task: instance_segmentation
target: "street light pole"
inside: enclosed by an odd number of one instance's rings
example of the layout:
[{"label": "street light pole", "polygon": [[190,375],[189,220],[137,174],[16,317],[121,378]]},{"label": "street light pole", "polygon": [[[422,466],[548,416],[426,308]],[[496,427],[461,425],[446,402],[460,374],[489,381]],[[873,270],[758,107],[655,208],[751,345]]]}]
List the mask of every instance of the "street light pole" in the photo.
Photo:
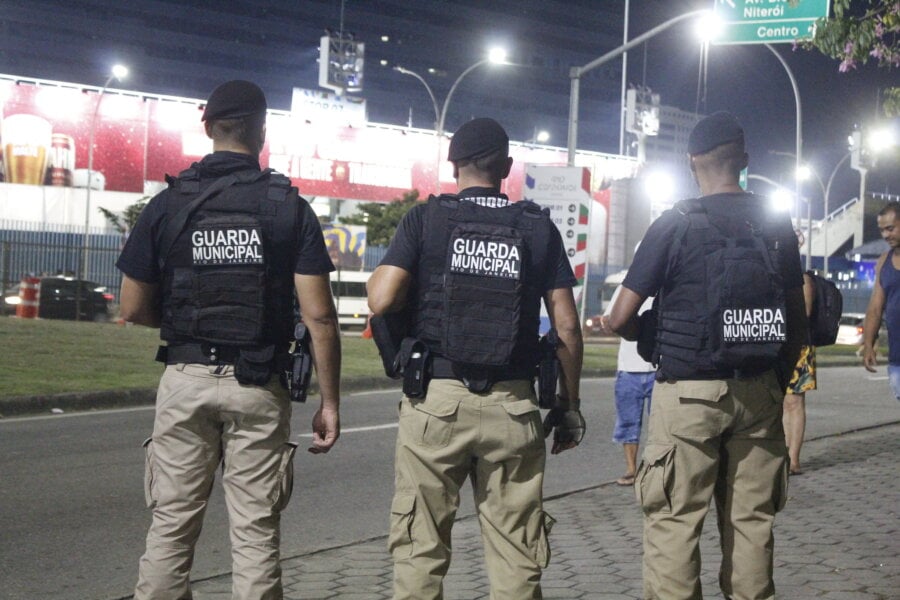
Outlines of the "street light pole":
[{"label": "street light pole", "polygon": [[444,127],[448,106],[453,94],[460,83],[467,75],[479,67],[489,63],[505,64],[505,52],[494,48],[488,58],[483,59],[470,66],[457,77],[444,100],[442,107],[438,111],[438,103],[430,86],[420,75],[408,69],[398,66],[393,68],[403,74],[412,76],[419,80],[425,87],[432,101],[436,116],[435,129],[437,140],[437,158],[435,169],[436,192],[440,194],[440,180],[439,175],[441,159],[441,142],[444,132]]},{"label": "street light pole", "polygon": [[567,166],[574,166],[575,153],[577,144],[580,80],[581,76],[615,58],[625,52],[664,31],[683,20],[702,15],[710,14],[708,10],[699,10],[686,13],[671,19],[596,59],[581,67],[575,66],[570,69],[570,97],[568,131],[568,151]]},{"label": "street light pole", "polygon": [[834,179],[839,169],[850,157],[851,153],[849,152],[842,157],[833,170],[828,180],[824,193],[823,241],[824,245],[823,251],[824,257],[824,266],[823,273],[827,279],[829,271],[828,263],[829,257],[827,231],[827,221],[829,214],[829,204],[830,190]]},{"label": "street light pole", "polygon": [[[827,202],[825,198],[827,194],[825,186],[816,171],[807,166],[802,166],[800,172],[796,173],[797,179],[805,179],[811,174],[818,183],[823,196],[823,201],[825,213],[823,216],[822,226],[825,227],[825,221],[824,217],[827,216]],[[807,270],[809,269],[811,258],[811,243],[812,231],[811,208],[811,201],[807,201],[807,234],[808,242],[807,265]]]},{"label": "street light pole", "polygon": [[94,142],[96,123],[102,98],[105,92],[114,79],[121,79],[127,75],[128,69],[121,65],[115,65],[106,81],[98,94],[89,128],[87,183],[85,201],[85,214],[81,256],[80,261],[81,265],[78,271],[78,281],[76,287],[76,320],[80,320],[83,280],[87,280],[89,253],[89,231],[93,166]]},{"label": "street light pole", "polygon": [[422,76],[415,72],[398,65],[393,68],[401,74],[413,76],[423,84],[432,102],[435,117],[434,124],[436,143],[435,180],[435,189],[439,194],[440,183],[439,176],[440,158],[441,142],[440,144],[441,135],[439,131],[440,116],[440,112],[436,98],[430,86]]},{"label": "street light pole", "polygon": [[[802,111],[799,90],[796,80],[789,66],[782,56],[778,53],[772,45],[768,44],[764,44],[776,57],[784,68],[789,78],[794,93],[796,113],[796,131],[795,142],[796,146],[795,155],[795,189],[797,208],[798,222],[799,220],[800,182],[796,175],[799,171],[802,165],[801,155],[802,149]],[[807,235],[806,269],[809,270],[811,261],[811,234]],[[810,209],[808,204],[808,220],[810,215]]]}]

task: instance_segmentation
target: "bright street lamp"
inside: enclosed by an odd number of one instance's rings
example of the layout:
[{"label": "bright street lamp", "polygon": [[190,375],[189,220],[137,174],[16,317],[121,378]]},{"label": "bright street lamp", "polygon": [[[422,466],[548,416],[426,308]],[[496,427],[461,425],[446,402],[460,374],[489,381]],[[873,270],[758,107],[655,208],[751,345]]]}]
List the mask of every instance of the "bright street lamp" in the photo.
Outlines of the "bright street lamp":
[{"label": "bright street lamp", "polygon": [[823,274],[826,279],[829,273],[828,264],[829,259],[828,238],[827,234],[828,230],[829,202],[830,190],[835,176],[840,168],[850,157],[852,153],[848,152],[841,159],[834,168],[828,180],[824,193],[824,198],[823,233],[823,249],[824,261]]},{"label": "bright street lamp", "polygon": [[794,203],[794,198],[793,194],[784,188],[778,183],[767,177],[754,174],[748,174],[747,178],[750,179],[762,181],[774,187],[774,191],[768,195],[770,202],[770,206],[777,211],[789,211]]},{"label": "bright street lamp", "polygon": [[[799,166],[796,170],[795,175],[798,181],[806,181],[812,179],[818,182],[823,196],[823,201],[827,216],[827,202],[825,198],[827,194],[826,188],[818,174],[810,167],[804,164]],[[807,201],[807,235],[806,270],[809,270],[811,265],[812,243],[811,201]],[[823,221],[823,227],[825,226]]]},{"label": "bright street lamp", "polygon": [[884,128],[876,129],[869,132],[866,138],[867,145],[870,152],[879,153],[896,145],[896,138],[892,129],[886,127]]},{"label": "bright street lamp", "polygon": [[448,105],[455,90],[464,77],[474,70],[486,64],[506,64],[506,51],[501,48],[494,48],[489,51],[488,57],[473,64],[460,74],[452,85],[440,109],[435,95],[430,86],[421,75],[411,70],[398,65],[393,68],[401,74],[413,76],[423,84],[432,102],[435,115],[435,132],[437,140],[437,160],[435,166],[435,176],[436,192],[440,194],[440,180],[439,176],[441,159],[441,142],[444,132],[444,126]]},{"label": "bright street lamp", "polygon": [[78,271],[78,280],[76,292],[76,320],[80,320],[80,314],[82,295],[82,281],[87,279],[89,255],[89,230],[91,199],[95,129],[100,106],[103,95],[114,79],[120,80],[127,76],[129,70],[124,65],[116,64],[112,68],[109,76],[98,94],[89,129],[87,181],[83,241],[81,257],[81,265]]},{"label": "bright street lamp", "polygon": [[453,94],[459,84],[465,76],[479,67],[486,64],[506,64],[506,53],[504,49],[500,48],[494,48],[489,51],[489,57],[475,63],[469,67],[459,75],[452,85],[444,101],[440,116],[438,123],[438,131],[439,137],[442,137],[444,132],[444,126],[448,107]]},{"label": "bright street lamp", "polygon": [[539,130],[536,126],[533,131],[532,137],[525,141],[525,145],[538,143],[539,144],[545,144],[550,138],[550,133],[545,130]]}]

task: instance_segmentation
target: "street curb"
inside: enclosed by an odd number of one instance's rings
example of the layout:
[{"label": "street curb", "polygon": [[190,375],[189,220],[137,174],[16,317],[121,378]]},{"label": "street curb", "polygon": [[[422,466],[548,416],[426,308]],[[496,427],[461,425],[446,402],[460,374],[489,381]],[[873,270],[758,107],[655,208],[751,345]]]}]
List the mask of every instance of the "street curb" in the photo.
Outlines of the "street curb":
[{"label": "street curb", "polygon": [[[157,388],[132,389],[54,394],[31,396],[22,396],[0,399],[0,418],[11,417],[31,416],[49,413],[96,410],[145,406],[154,406]],[[350,392],[387,389],[400,385],[399,381],[390,380],[385,377],[361,377],[341,381],[341,392]],[[310,387],[309,393],[312,397],[319,392],[315,380]]]},{"label": "street curb", "polygon": [[86,410],[149,405],[153,404],[155,400],[156,388],[143,388],[141,389],[112,390],[106,391],[69,393],[33,396],[24,396],[8,398],[0,400],[0,417],[33,415],[51,412],[79,411]]}]

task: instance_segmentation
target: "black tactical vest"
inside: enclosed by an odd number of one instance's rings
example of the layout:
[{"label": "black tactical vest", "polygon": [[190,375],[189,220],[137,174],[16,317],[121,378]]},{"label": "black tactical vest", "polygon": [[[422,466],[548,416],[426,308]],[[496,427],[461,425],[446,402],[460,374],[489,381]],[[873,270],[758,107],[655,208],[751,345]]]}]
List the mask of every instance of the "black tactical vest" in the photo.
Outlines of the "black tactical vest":
[{"label": "black tactical vest", "polygon": [[[687,378],[718,373],[724,376],[759,373],[775,365],[787,332],[784,284],[780,268],[779,248],[772,220],[760,203],[729,211],[730,231],[726,233],[710,222],[709,214],[699,199],[680,201],[675,207],[685,220],[676,232],[670,256],[667,283],[658,297],[658,324],[653,362],[668,376]],[[698,294],[687,303],[683,297],[676,310],[666,290],[672,290],[671,273],[677,266],[677,283],[691,279]]]},{"label": "black tactical vest", "polygon": [[[297,193],[286,176],[267,171],[238,171],[239,181],[206,199],[191,213],[180,232],[174,232],[169,252],[160,258],[163,272],[161,336],[170,346],[188,343],[210,343],[238,349],[286,349],[291,336],[293,319],[293,271],[297,242]],[[170,180],[166,222],[172,223],[180,211],[216,180],[201,181],[197,169],[189,168]]]},{"label": "black tactical vest", "polygon": [[500,208],[490,208],[449,195],[429,198],[423,221],[423,251],[419,263],[417,289],[414,300],[412,334],[425,343],[433,355],[445,358],[456,364],[492,368],[501,375],[504,368],[512,367],[521,372],[536,367],[539,358],[538,339],[541,295],[540,278],[546,270],[546,251],[550,241],[551,220],[534,202],[524,201]]}]

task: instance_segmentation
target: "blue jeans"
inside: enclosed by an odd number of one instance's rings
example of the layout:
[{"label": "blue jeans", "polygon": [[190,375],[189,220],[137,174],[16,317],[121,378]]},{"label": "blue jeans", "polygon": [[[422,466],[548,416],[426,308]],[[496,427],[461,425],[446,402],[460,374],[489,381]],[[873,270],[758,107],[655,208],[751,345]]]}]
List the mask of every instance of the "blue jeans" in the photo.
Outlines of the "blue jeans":
[{"label": "blue jeans", "polygon": [[614,394],[615,394],[616,420],[612,441],[622,444],[626,443],[633,444],[639,443],[644,408],[645,402],[648,414],[649,411],[655,376],[655,372],[633,372],[617,371]]},{"label": "blue jeans", "polygon": [[887,370],[888,372],[891,389],[896,399],[900,400],[900,364],[888,364]]}]

